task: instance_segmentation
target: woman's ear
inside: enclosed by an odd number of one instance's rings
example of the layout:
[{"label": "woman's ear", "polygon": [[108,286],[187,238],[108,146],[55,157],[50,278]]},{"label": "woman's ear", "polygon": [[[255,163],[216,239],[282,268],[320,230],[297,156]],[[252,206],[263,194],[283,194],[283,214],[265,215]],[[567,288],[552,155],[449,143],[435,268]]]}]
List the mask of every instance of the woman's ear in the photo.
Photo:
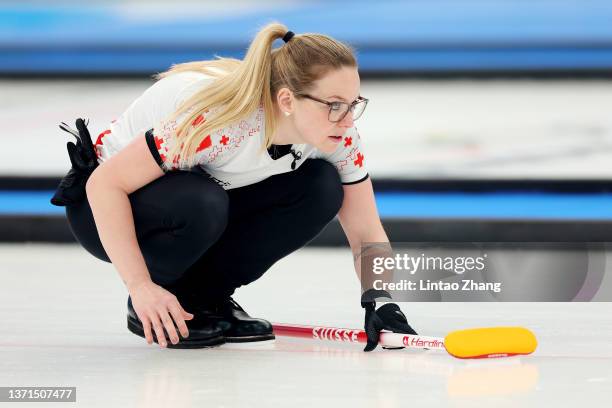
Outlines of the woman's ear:
[{"label": "woman's ear", "polygon": [[293,92],[287,88],[281,88],[277,93],[277,103],[279,108],[286,116],[290,115],[293,111],[293,98],[294,100]]}]

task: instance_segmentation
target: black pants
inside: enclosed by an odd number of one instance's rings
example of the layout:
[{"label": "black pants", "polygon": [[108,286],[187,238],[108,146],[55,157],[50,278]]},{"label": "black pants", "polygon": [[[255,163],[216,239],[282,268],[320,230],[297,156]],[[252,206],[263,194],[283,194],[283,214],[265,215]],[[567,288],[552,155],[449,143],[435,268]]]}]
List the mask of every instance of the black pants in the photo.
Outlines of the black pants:
[{"label": "black pants", "polygon": [[[273,176],[259,183],[226,191],[202,172],[177,171],[168,173],[129,195],[138,242],[153,281],[176,294],[178,298],[195,296],[213,302],[232,295],[235,289],[259,278],[278,260],[303,246],[317,235],[336,215],[343,201],[343,191],[339,176],[332,164],[320,159],[308,159],[295,171]],[[94,256],[109,263],[110,261],[100,241],[89,203],[85,200],[77,206],[67,207],[67,216],[71,230],[81,245]]]}]

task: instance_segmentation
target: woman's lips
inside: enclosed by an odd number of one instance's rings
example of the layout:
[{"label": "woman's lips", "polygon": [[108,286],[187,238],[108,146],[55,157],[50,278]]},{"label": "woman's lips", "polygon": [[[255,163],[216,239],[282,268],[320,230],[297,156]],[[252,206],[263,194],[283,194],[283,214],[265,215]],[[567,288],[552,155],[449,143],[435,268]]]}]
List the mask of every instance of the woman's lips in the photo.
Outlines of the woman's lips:
[{"label": "woman's lips", "polygon": [[335,143],[339,143],[342,139],[342,136],[329,136],[329,138],[331,138]]}]

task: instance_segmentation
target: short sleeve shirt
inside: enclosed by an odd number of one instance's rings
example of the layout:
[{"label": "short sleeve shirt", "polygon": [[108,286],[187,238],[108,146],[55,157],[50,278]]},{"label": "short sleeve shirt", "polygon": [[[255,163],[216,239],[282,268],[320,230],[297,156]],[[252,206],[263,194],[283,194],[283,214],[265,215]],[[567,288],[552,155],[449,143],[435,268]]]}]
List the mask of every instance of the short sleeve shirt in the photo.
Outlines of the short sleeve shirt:
[{"label": "short sleeve shirt", "polygon": [[[308,159],[321,158],[331,162],[337,169],[343,184],[355,184],[368,178],[360,135],[355,127],[347,129],[335,151],[327,154],[307,144],[292,144],[290,153],[275,159],[263,148],[265,133],[265,115],[263,107],[259,106],[256,110],[243,119],[211,133],[203,138],[196,150],[195,165],[201,167],[220,185],[226,190],[245,186],[259,182],[271,176],[295,170]],[[215,79],[201,73],[193,72],[173,74],[158,81],[137,98],[117,120],[113,121],[108,129],[101,133],[96,142],[96,149],[100,163],[111,157],[123,148],[134,138],[144,133],[151,153],[164,172],[179,170],[184,170],[176,160],[172,161],[168,154],[176,141],[175,132],[181,120],[180,116],[174,121],[167,120],[182,103],[196,92],[211,83]],[[205,112],[196,117],[192,125],[197,126],[205,123],[207,115],[213,113]]]}]

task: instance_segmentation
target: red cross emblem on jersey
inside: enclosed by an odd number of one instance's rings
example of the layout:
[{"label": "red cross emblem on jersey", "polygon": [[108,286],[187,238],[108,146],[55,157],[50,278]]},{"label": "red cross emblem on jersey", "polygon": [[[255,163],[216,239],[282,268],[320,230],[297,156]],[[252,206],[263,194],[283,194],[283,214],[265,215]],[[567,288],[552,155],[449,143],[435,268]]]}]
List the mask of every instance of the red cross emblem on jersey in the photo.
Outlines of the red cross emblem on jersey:
[{"label": "red cross emblem on jersey", "polygon": [[161,160],[165,162],[166,161],[166,157],[162,152],[161,154],[162,149],[162,145],[164,142],[165,141],[161,138],[156,137],[158,136],[154,136],[154,139],[157,150],[160,152],[160,156]]},{"label": "red cross emblem on jersey", "polygon": [[226,145],[229,140],[229,138],[224,135],[223,135],[220,141],[221,144]]},{"label": "red cross emblem on jersey", "polygon": [[102,139],[104,136],[111,133],[111,131],[112,130],[108,129],[99,134],[99,135],[95,143],[95,145],[98,145],[103,144]]},{"label": "red cross emblem on jersey", "polygon": [[196,126],[204,122],[204,118],[201,114],[197,116],[192,123],[192,126]]},{"label": "red cross emblem on jersey", "polygon": [[354,161],[355,166],[363,167],[363,163],[364,155],[360,153],[358,153],[357,156],[357,160]]},{"label": "red cross emblem on jersey", "polygon": [[153,136],[156,148],[160,154],[160,156],[161,160],[165,162],[166,161],[166,157],[162,152],[162,145],[164,142],[164,140],[154,135],[155,136]]},{"label": "red cross emblem on jersey", "polygon": [[158,138],[157,136],[154,136],[154,139],[156,147],[158,151],[160,150],[163,143],[164,142],[162,138]]},{"label": "red cross emblem on jersey", "polygon": [[352,143],[352,137],[346,137],[344,138],[345,142],[344,147],[350,146]]},{"label": "red cross emblem on jersey", "polygon": [[211,136],[209,135],[207,135],[201,142],[197,149],[196,148],[196,152],[199,152],[211,146],[212,145]]}]

